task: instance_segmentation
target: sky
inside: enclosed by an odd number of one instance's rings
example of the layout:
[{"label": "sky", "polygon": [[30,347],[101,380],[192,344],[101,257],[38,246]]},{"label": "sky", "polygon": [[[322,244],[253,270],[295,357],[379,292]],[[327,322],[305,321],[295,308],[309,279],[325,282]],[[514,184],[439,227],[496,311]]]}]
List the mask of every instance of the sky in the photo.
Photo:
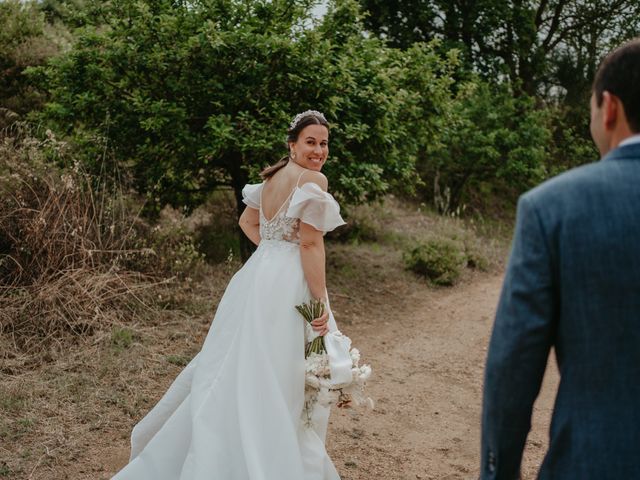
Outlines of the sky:
[{"label": "sky", "polygon": [[327,2],[326,0],[322,0],[321,2],[312,9],[312,13],[315,18],[320,18],[326,14],[327,10]]}]

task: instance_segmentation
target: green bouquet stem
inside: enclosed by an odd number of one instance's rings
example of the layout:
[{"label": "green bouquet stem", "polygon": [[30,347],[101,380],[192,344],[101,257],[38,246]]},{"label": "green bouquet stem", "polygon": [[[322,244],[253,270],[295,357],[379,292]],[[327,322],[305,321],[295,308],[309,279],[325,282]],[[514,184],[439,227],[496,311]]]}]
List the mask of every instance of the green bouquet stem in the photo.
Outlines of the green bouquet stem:
[{"label": "green bouquet stem", "polygon": [[[308,303],[304,303],[295,307],[296,309],[309,324],[315,319],[321,317],[325,311],[325,306],[321,299],[313,299]],[[306,345],[305,352],[305,359],[312,353],[322,354],[326,352],[326,350],[323,336],[318,336]]]}]

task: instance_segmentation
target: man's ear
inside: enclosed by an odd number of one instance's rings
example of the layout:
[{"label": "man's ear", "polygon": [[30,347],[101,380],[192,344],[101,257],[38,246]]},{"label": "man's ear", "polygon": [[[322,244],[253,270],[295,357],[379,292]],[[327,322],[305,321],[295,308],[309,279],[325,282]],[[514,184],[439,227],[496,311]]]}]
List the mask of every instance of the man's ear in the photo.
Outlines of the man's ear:
[{"label": "man's ear", "polygon": [[619,119],[621,112],[621,104],[619,98],[607,91],[604,91],[603,94],[602,109],[603,113],[603,120],[605,129],[610,131],[614,129]]}]

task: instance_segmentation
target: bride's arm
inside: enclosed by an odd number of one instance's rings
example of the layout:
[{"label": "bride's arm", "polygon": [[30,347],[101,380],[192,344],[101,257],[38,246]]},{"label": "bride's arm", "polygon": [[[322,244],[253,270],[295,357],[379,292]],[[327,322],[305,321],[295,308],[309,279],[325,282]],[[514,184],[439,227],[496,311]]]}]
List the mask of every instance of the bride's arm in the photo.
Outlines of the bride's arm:
[{"label": "bride's arm", "polygon": [[[301,258],[304,274],[312,296],[313,298],[326,300],[325,254],[323,232],[315,228],[311,225],[301,221],[299,231]],[[326,178],[321,172],[313,171],[306,171],[303,175],[301,179],[314,183],[326,192],[328,187],[328,183]]]},{"label": "bride's arm", "polygon": [[[301,222],[299,231],[300,239],[300,249],[302,268],[310,291],[313,298],[322,299],[327,305],[326,290],[325,261],[325,254],[323,236],[323,232],[317,230],[313,227],[305,223]],[[325,335],[328,331],[328,313],[326,312],[319,318],[312,322],[313,329],[321,335]]]},{"label": "bride's arm", "polygon": [[326,291],[325,260],[325,252],[324,247],[323,232],[317,230],[313,227],[305,223],[301,222],[299,231],[300,239],[300,252],[303,271],[309,287],[312,297],[318,299],[325,299]]},{"label": "bride's arm", "polygon": [[241,229],[248,238],[256,245],[258,245],[261,239],[259,231],[259,212],[256,208],[246,207],[240,217],[239,221],[239,225]]}]

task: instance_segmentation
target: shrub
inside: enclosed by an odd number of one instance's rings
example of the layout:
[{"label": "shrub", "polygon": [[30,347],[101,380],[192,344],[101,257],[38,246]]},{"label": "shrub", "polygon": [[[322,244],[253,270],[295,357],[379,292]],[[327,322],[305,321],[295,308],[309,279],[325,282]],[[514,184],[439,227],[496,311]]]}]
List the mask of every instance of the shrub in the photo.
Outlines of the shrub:
[{"label": "shrub", "polygon": [[43,140],[35,139],[27,128],[15,128],[12,135],[0,139],[0,217],[0,332],[13,336],[15,346],[22,351],[34,353],[51,340],[93,333],[97,326],[123,317],[138,305],[143,304],[141,289],[148,283],[144,275],[121,268],[118,256],[127,251],[127,227],[118,217],[122,211],[105,191],[101,194],[95,190],[91,180],[76,169],[60,169],[47,162],[47,156],[66,156],[66,145],[59,142],[50,134]]},{"label": "shrub", "polygon": [[459,212],[471,189],[476,188],[483,182],[488,182],[491,186],[500,190],[520,192],[538,183],[548,176],[546,165],[551,137],[550,122],[551,112],[537,107],[533,99],[525,95],[515,98],[509,88],[503,85],[492,85],[479,81],[473,81],[462,85],[443,122],[438,141],[428,146],[424,156],[418,163],[418,171],[430,193],[426,192],[440,212],[446,214]]},{"label": "shrub", "polygon": [[39,11],[38,2],[31,1],[9,0],[0,2],[0,106],[0,128],[12,124],[16,119],[34,109],[40,108],[44,100],[43,92],[38,90],[25,74],[25,70],[31,67],[43,65],[51,58],[57,55],[69,42],[69,34],[62,24],[51,25],[46,23],[44,14]]},{"label": "shrub", "polygon": [[184,355],[170,355],[166,356],[166,361],[171,364],[174,365],[181,367],[185,367],[189,362],[190,358]]},{"label": "shrub", "polygon": [[333,238],[339,241],[356,243],[367,242],[375,242],[380,241],[383,234],[383,230],[380,217],[382,210],[379,205],[363,205],[348,209],[348,211],[343,212],[343,216],[347,219],[347,224],[336,230],[330,234],[330,238]]},{"label": "shrub", "polygon": [[465,264],[465,256],[454,242],[448,240],[434,239],[420,245],[405,253],[404,258],[407,268],[418,274],[427,278],[436,285],[449,286],[453,285],[460,275],[461,269]]},{"label": "shrub", "polygon": [[[193,230],[189,223],[189,218],[182,212],[168,205],[161,211],[158,221],[153,224],[138,217],[130,233],[131,255],[126,255],[127,259],[125,265],[130,269],[164,277],[174,275],[180,278],[190,276],[196,273],[204,258],[203,254],[199,252],[195,243]],[[139,252],[150,252],[146,255],[140,255]]]},{"label": "shrub", "polygon": [[489,268],[489,260],[476,249],[465,244],[464,258],[467,268],[474,269],[482,271],[487,271]]},{"label": "shrub", "polygon": [[150,308],[152,289],[165,282],[164,277],[192,271],[199,258],[188,233],[180,230],[172,235],[161,235],[137,216],[140,205],[115,186],[110,186],[84,173],[78,165],[66,168],[55,167],[50,161],[53,156],[62,164],[74,165],[66,145],[49,133],[43,140],[35,139],[27,127],[17,125],[10,136],[0,137],[0,240],[0,333],[11,337],[13,346],[23,352],[33,354],[46,354],[45,346],[62,348],[66,339],[92,334],[96,330],[124,322]]},{"label": "shrub", "polygon": [[[455,62],[455,55],[439,56],[435,44],[419,44],[405,51],[385,47],[384,42],[365,34],[358,1],[329,2],[327,13],[314,26],[310,2],[160,2],[149,0],[123,0],[116,2],[98,2],[107,28],[81,29],[70,50],[44,67],[31,69],[32,80],[48,92],[50,100],[40,118],[77,140],[92,131],[108,139],[119,161],[131,171],[138,191],[149,195],[147,207],[160,209],[166,204],[196,208],[216,186],[231,186],[239,202],[241,189],[262,168],[283,155],[283,134],[292,114],[310,108],[322,110],[332,124],[332,166],[327,171],[333,191],[342,203],[360,203],[380,197],[392,189],[410,191],[416,180],[414,166],[417,153],[426,144],[430,144],[438,132],[434,124],[449,97],[450,65]],[[85,164],[93,171],[95,167],[90,144]]]}]

